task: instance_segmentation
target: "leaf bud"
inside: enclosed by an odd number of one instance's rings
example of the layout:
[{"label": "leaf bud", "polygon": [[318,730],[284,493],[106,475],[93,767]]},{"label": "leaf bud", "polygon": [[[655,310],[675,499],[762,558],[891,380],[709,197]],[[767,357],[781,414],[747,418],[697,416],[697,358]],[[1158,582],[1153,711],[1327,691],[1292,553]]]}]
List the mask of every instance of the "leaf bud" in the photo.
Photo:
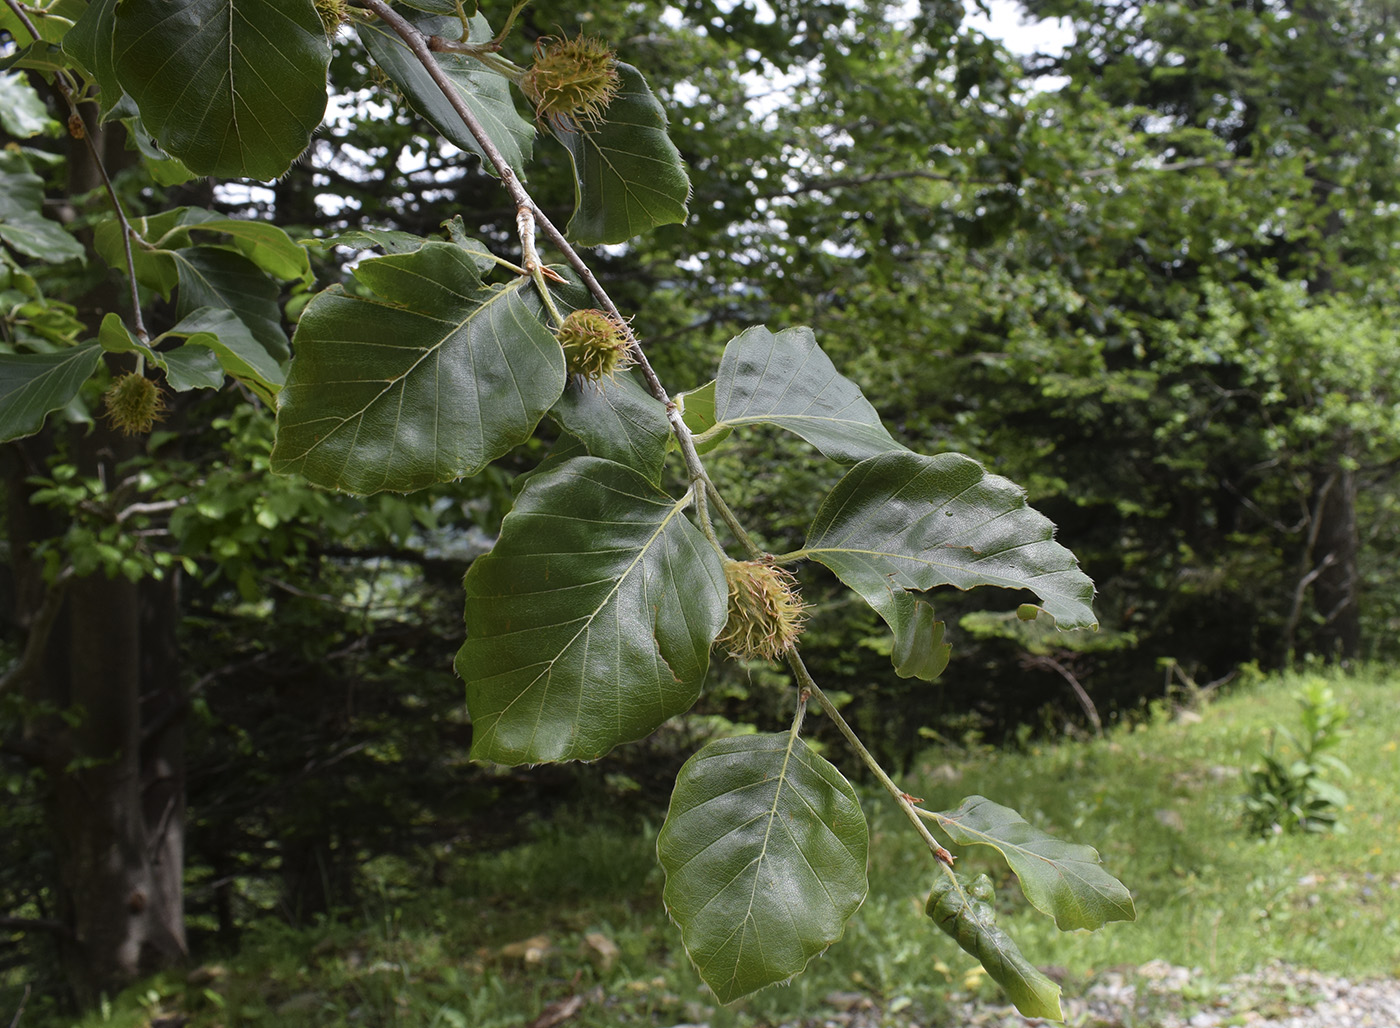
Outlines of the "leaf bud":
[{"label": "leaf bud", "polygon": [[104,395],[106,415],[110,423],[127,435],[136,435],[149,433],[156,422],[160,420],[167,409],[161,389],[152,381],[139,374],[129,373],[117,378],[109,387]]},{"label": "leaf bud", "polygon": [[586,380],[596,382],[605,377],[611,378],[615,372],[631,366],[630,343],[622,325],[607,313],[593,308],[572,311],[556,331],[556,335],[564,352],[569,372]]},{"label": "leaf bud", "polygon": [[725,571],[729,594],[728,621],[716,641],[734,656],[743,659],[761,658],[775,662],[794,646],[806,619],[805,606],[798,592],[796,578],[792,573],[767,561],[725,561]]},{"label": "leaf bud", "polygon": [[537,48],[535,62],[520,81],[521,89],[534,106],[540,118],[571,128],[582,122],[598,123],[608,105],[618,93],[619,79],[613,52],[602,39],[580,35],[574,38],[544,39]]}]

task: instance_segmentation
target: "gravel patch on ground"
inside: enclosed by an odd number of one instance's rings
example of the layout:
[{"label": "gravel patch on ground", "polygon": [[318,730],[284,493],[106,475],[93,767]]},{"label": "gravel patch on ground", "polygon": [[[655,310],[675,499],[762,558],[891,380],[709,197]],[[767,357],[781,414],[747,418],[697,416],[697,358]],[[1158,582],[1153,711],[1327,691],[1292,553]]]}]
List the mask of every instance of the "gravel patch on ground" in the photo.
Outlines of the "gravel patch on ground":
[{"label": "gravel patch on ground", "polygon": [[[1156,961],[1137,967],[1105,972],[1095,977],[1080,994],[1061,997],[1068,1028],[1392,1028],[1400,1028],[1400,979],[1355,980],[1277,964],[1224,982],[1210,982],[1200,971]],[[1021,1017],[1014,1009],[954,998],[945,1014],[929,1021],[882,1009],[868,995],[853,993],[833,993],[825,999],[832,1011],[827,1016],[779,1025],[775,1028],[1049,1028],[1056,1022]],[[709,1028],[702,1022],[673,1028]]]}]

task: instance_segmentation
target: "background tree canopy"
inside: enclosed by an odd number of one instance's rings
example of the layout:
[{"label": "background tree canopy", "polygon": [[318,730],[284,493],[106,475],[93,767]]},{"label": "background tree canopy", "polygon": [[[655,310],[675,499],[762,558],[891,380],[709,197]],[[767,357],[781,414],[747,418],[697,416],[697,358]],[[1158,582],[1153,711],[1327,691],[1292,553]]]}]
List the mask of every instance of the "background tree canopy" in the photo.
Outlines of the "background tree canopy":
[{"label": "background tree canopy", "polygon": [[[1026,3],[1030,18],[1072,18],[1076,39],[1064,52],[1018,57],[965,23],[961,3],[634,3],[595,6],[537,0],[517,14],[513,58],[550,36],[598,35],[647,78],[689,179],[688,209],[639,234],[590,215],[575,174],[589,141],[550,141],[523,102],[458,69],[466,92],[493,112],[539,207],[596,249],[588,262],[635,327],[665,382],[705,382],[733,335],[806,325],[898,441],[922,454],[958,450],[1024,486],[1097,585],[1098,634],[1056,634],[1015,619],[1018,597],[976,589],[938,599],[953,657],[937,684],[888,673],[912,665],[838,560],[803,567],[807,663],[881,758],[903,763],[931,737],[1083,725],[1131,715],[1175,673],[1189,683],[1221,680],[1241,664],[1395,657],[1400,344],[1396,327],[1396,35],[1386,5],[1319,2]],[[106,0],[0,4],[0,417],[6,509],[0,772],[11,801],[0,817],[0,968],[26,967],[85,1002],[124,976],[74,935],[95,895],[136,903],[130,876],[85,873],[115,819],[140,818],[168,873],[138,886],[154,917],[141,966],[157,968],[185,946],[227,945],[260,916],[308,920],[354,898],[371,855],[498,846],[520,833],[520,814],[603,793],[654,811],[695,742],[728,720],[779,731],[790,717],[765,660],[712,667],[697,711],[593,768],[484,769],[466,759],[475,736],[450,667],[462,639],[459,582],[550,450],[565,454],[582,415],[565,407],[497,443],[505,456],[474,477],[401,495],[340,496],[269,469],[324,477],[287,455],[299,381],[287,378],[291,328],[310,309],[301,356],[404,286],[425,236],[446,237],[473,283],[516,246],[517,212],[473,140],[456,137],[384,25],[287,28],[286,61],[329,70],[330,114],[318,128],[319,91],[285,97],[268,139],[287,161],[246,165],[187,129],[192,112],[139,57],[137,14]],[[723,389],[701,387],[685,403],[692,430],[727,445],[706,456],[712,476],[767,552],[819,549],[806,535],[817,502],[843,475],[796,439],[726,412]],[[171,387],[151,434],[127,438],[102,417],[101,394],[138,356]],[[424,0],[397,6],[435,32],[455,23],[455,4]],[[97,158],[136,235],[128,290],[123,236]],[[216,23],[218,5],[191,4],[194,29]],[[562,371],[544,363],[520,378],[535,384]],[[336,282],[338,313],[312,293]],[[273,414],[281,392],[283,434],[274,452]],[[368,492],[351,468],[332,484]],[[623,102],[649,109],[629,77]],[[134,332],[130,291],[149,324]],[[232,16],[273,17],[251,2]],[[511,10],[479,5],[496,26]]]}]

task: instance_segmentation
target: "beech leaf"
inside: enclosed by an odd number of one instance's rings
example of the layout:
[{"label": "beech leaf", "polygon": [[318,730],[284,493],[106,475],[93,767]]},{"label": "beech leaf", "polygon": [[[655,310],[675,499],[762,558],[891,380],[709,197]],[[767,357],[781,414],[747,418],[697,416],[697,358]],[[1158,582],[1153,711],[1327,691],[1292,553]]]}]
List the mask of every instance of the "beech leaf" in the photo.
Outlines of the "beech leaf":
[{"label": "beech leaf", "polygon": [[566,229],[571,240],[581,246],[620,243],[654,227],[685,221],[690,185],[681,157],[667,134],[665,113],[637,68],[618,62],[619,89],[598,123],[555,123],[552,130],[568,151],[574,168],[577,207]]},{"label": "beech leaf", "polygon": [[114,65],[121,84],[139,107],[142,123],[165,150],[197,174],[270,180],[283,174],[306,148],[325,111],[327,74],[331,50],[313,0],[122,0],[115,8]]},{"label": "beech leaf", "polygon": [[700,408],[697,418],[714,417],[707,435],[748,424],[772,424],[795,433],[834,460],[851,463],[885,452],[903,449],[881,424],[878,414],[854,383],[837,372],[828,356],[820,349],[810,328],[798,327],[774,333],[758,325],[732,339],[724,351],[715,385],[713,412]]},{"label": "beech leaf", "polygon": [[658,838],[658,856],[667,876],[663,898],[670,917],[680,926],[684,945],[704,981],[723,1004],[794,975],[839,938],[866,895],[867,826],[855,792],[839,771],[792,733],[738,736],[711,742],[686,762],[678,777],[666,820]]},{"label": "beech leaf", "polygon": [[[525,165],[531,155],[535,129],[532,123],[518,114],[508,78],[471,57],[460,53],[434,53],[435,60],[517,175],[525,179]],[[479,155],[486,170],[494,176],[497,171],[431,76],[395,31],[380,21],[357,23],[356,30],[377,65],[400,88],[412,107],[448,141],[462,150]],[[455,17],[418,17],[410,19],[422,33],[456,39],[461,33],[461,21]],[[484,17],[470,18],[472,42],[491,40],[492,33]]]},{"label": "beech leaf", "polygon": [[316,296],[303,311],[294,339],[296,354],[279,397],[278,430],[271,461],[274,472],[300,474],[316,484],[351,492],[408,491],[472,475],[525,439],[562,391],[565,377],[564,355],[543,321],[542,305],[532,284],[522,277],[500,287],[482,283],[474,256],[451,242],[428,242],[415,251],[362,260],[354,275],[373,296],[353,295],[335,287]]},{"label": "beech leaf", "polygon": [[531,476],[504,522],[493,551],[475,560],[465,578],[467,637],[456,658],[473,724],[472,757],[507,764],[599,758],[620,743],[639,739],[695,703],[708,666],[709,650],[726,619],[728,591],[718,553],[682,513],[688,499],[676,500],[659,491],[644,476],[620,463],[580,456]]},{"label": "beech leaf", "polygon": [[1131,896],[1125,886],[1102,868],[1097,851],[1089,846],[1061,841],[1030,825],[1015,811],[978,795],[967,797],[957,809],[928,815],[959,845],[983,845],[998,849],[1016,874],[1027,899],[1036,908],[1053,917],[1059,930],[1096,929],[1111,921],[1133,921],[1136,916]]},{"label": "beech leaf", "polygon": [[[1092,609],[1093,585],[1068,549],[1053,541],[1053,523],[1027,505],[1023,491],[1008,480],[991,474],[970,458],[955,454],[929,456],[899,450],[869,458],[852,467],[821,504],[812,523],[806,547],[798,553],[825,564],[881,614],[894,633],[896,653],[919,652],[932,644],[909,637],[913,633],[924,633],[933,619],[920,613],[904,596],[948,584],[963,590],[983,585],[1033,590],[1061,629],[1097,627]],[[933,666],[923,661],[906,664],[909,668]]]},{"label": "beech leaf", "polygon": [[0,354],[0,442],[7,442],[39,431],[47,414],[66,407],[96,368],[103,349],[94,342],[51,353],[39,354]]},{"label": "beech leaf", "polygon": [[1023,957],[1015,944],[996,923],[991,882],[985,874],[970,882],[950,871],[939,877],[926,903],[926,913],[940,928],[980,962],[992,979],[1003,987],[1020,1013],[1025,1017],[1064,1020],[1059,1000],[1060,988]]},{"label": "beech leaf", "polygon": [[117,0],[93,0],[61,40],[62,50],[82,66],[98,89],[98,96],[100,120],[105,122],[124,95],[116,70],[114,51],[114,43]]},{"label": "beech leaf", "polygon": [[572,379],[551,412],[561,426],[582,440],[590,454],[617,461],[640,472],[653,482],[659,482],[670,434],[666,408],[646,391],[629,373],[623,372],[597,382]]}]

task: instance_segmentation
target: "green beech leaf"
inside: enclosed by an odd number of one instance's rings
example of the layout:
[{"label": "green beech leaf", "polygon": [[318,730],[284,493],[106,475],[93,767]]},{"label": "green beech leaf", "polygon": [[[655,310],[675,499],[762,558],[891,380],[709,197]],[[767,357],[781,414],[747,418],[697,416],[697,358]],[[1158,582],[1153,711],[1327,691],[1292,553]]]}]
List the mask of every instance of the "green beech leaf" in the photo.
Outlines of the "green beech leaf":
[{"label": "green beech leaf", "polygon": [[125,93],[117,74],[114,51],[117,0],[93,0],[62,40],[63,51],[81,65],[98,89],[100,120],[106,122]]},{"label": "green beech leaf", "polygon": [[[182,222],[188,208],[176,208],[153,216],[129,219],[132,229],[142,243],[133,242],[132,257],[135,274],[140,284],[155,291],[168,300],[179,281],[179,269],[171,251],[176,248],[189,246],[191,242],[186,226]],[[108,266],[123,273],[127,270],[120,223],[112,216],[99,222],[94,231],[94,247]]]},{"label": "green beech leaf", "polygon": [[37,92],[24,76],[16,72],[0,73],[0,128],[17,139],[26,139],[41,134],[56,135],[61,129],[59,124],[52,118]]},{"label": "green beech leaf", "polygon": [[566,229],[572,242],[585,246],[624,242],[656,226],[684,222],[691,187],[678,151],[666,133],[666,115],[639,71],[629,65],[618,62],[619,92],[606,108],[603,120],[595,124],[554,124],[553,131],[568,150],[574,169],[577,207]]},{"label": "green beech leaf", "polygon": [[1060,841],[1027,823],[1016,811],[977,795],[966,798],[957,809],[930,815],[952,840],[961,845],[987,845],[999,851],[1017,875],[1026,898],[1036,908],[1053,917],[1059,930],[1096,929],[1110,921],[1132,921],[1136,916],[1131,896],[1125,886],[1102,869],[1097,851],[1089,846]]},{"label": "green beech leaf", "polygon": [[561,426],[582,440],[590,454],[624,464],[640,472],[653,482],[659,482],[670,433],[665,407],[647,392],[630,374],[624,372],[598,382],[571,380],[551,412]]},{"label": "green beech leaf", "polygon": [[[166,385],[176,393],[196,389],[220,389],[224,383],[225,371],[218,356],[214,351],[218,338],[208,331],[195,335],[199,328],[182,331],[180,326],[160,336],[149,345],[141,342],[116,313],[108,313],[101,324],[99,338],[102,348],[110,352],[139,352],[150,362],[165,372]],[[203,328],[219,323],[228,331],[235,325],[255,348],[261,349],[238,320],[230,312],[204,308],[200,315],[208,315]],[[186,338],[185,344],[173,349],[156,349],[162,342],[173,338]],[[269,394],[263,394],[265,400],[272,400]],[[197,326],[201,319],[195,318]]]},{"label": "green beech leaf", "polygon": [[138,352],[149,359],[158,361],[161,357],[149,345],[140,341],[126,325],[121,316],[112,311],[104,316],[99,329],[98,340],[104,350],[115,353]]},{"label": "green beech leaf", "polygon": [[58,44],[44,41],[31,44],[16,50],[0,59],[0,72],[5,72],[15,69],[25,69],[36,70],[49,75],[67,71],[70,63]]},{"label": "green beech leaf", "polygon": [[853,467],[822,502],[813,521],[806,547],[799,553],[825,564],[881,614],[895,634],[897,652],[918,650],[927,644],[909,639],[911,633],[922,632],[929,621],[905,595],[947,584],[964,590],[983,585],[1033,590],[1061,629],[1097,627],[1092,610],[1093,584],[1079,569],[1072,553],[1054,541],[1052,522],[1028,506],[1022,491],[1008,480],[991,474],[970,458],[955,454],[927,456],[905,451],[874,456]]},{"label": "green beech leaf", "polygon": [[703,978],[723,1004],[796,974],[842,935],[846,923],[866,897],[867,826],[854,790],[836,768],[814,752],[793,733],[734,737],[711,742],[686,762],[677,779],[666,821],[658,838],[658,857],[667,875],[663,898],[669,914],[681,929],[685,948]]},{"label": "green beech leaf", "polygon": [[0,150],[0,240],[21,254],[45,261],[54,262],[83,258],[85,252],[81,244],[58,223],[42,216],[43,182],[30,169],[22,154],[12,150]]},{"label": "green beech leaf", "polygon": [[270,405],[274,404],[276,395],[285,382],[285,374],[280,365],[254,337],[245,324],[232,311],[200,307],[182,320],[165,335],[187,337],[185,349],[202,346],[212,352],[223,372],[248,385]]},{"label": "green beech leaf", "polygon": [[225,382],[225,372],[216,353],[190,340],[184,345],[162,353],[160,365],[164,369],[167,384],[176,392],[183,392],[195,389],[220,389]]},{"label": "green beech leaf", "polygon": [[377,248],[388,254],[410,253],[422,247],[429,239],[403,230],[381,229],[371,228],[367,229],[353,229],[320,241],[327,245],[341,246],[359,250],[367,250]]},{"label": "green beech leaf", "polygon": [[139,107],[143,123],[163,148],[197,174],[270,180],[282,175],[305,149],[324,115],[330,48],[323,25],[312,0],[122,0],[116,7],[114,61],[122,85]]},{"label": "green beech leaf", "polygon": [[856,385],[838,373],[827,355],[818,346],[811,328],[799,327],[774,333],[757,325],[731,340],[724,352],[716,382],[714,397],[714,431],[750,424],[772,424],[797,434],[834,460],[851,463],[885,452],[904,449],[883,427],[876,412]]},{"label": "green beech leaf", "polygon": [[[63,39],[84,12],[83,0],[57,0],[57,2],[42,5],[26,5],[25,10],[30,22],[38,32],[41,42],[56,43]],[[18,44],[27,44],[34,40],[28,28],[6,3],[0,2],[0,30],[6,30]]]},{"label": "green beech leaf", "polygon": [[[522,178],[533,147],[534,125],[517,112],[508,79],[470,56],[456,53],[435,53],[434,58],[512,168]],[[375,62],[401,90],[413,108],[443,136],[459,148],[478,155],[490,174],[497,174],[482,149],[424,67],[393,30],[379,21],[358,24],[356,29]],[[412,19],[421,32],[455,39],[461,35],[461,23],[456,17],[430,17]],[[493,35],[484,17],[471,18],[471,40],[488,41]]]},{"label": "green beech leaf", "polygon": [[[142,242],[132,247],[137,281],[168,299],[177,284],[186,287],[191,294],[185,306],[189,311],[202,306],[221,306],[239,313],[279,360],[288,354],[277,305],[279,288],[259,273],[264,272],[282,280],[312,281],[307,250],[276,225],[227,218],[197,207],[179,207],[153,216],[131,219],[132,229]],[[98,224],[94,238],[95,247],[110,267],[125,272],[126,264],[119,223],[113,218]],[[230,242],[233,248],[195,244],[196,235],[205,234],[208,243]]]},{"label": "green beech leaf", "polygon": [[697,453],[703,455],[715,449],[733,432],[731,427],[717,425],[715,409],[717,381],[712,380],[696,389],[678,394],[673,398],[681,412],[684,421],[695,437],[694,441]]},{"label": "green beech leaf", "polygon": [[40,354],[0,354],[0,442],[10,441],[39,431],[47,414],[66,407],[77,394],[81,386],[95,370],[103,349],[96,341],[52,353]]},{"label": "green beech leaf", "polygon": [[464,6],[466,15],[474,14],[477,6],[475,0],[463,3],[458,0],[401,0],[403,5],[424,12],[443,15],[456,15]]},{"label": "green beech leaf", "polygon": [[281,313],[278,305],[279,287],[252,260],[233,250],[211,246],[193,246],[172,251],[178,277],[177,317],[184,318],[199,308],[211,307],[229,310],[242,320],[252,334],[275,360],[285,360],[290,354],[287,339],[281,325]]},{"label": "green beech leaf", "polygon": [[985,874],[969,883],[963,876],[949,872],[939,877],[926,903],[926,914],[963,949],[977,959],[995,981],[1003,987],[1021,1014],[1026,1017],[1064,1020],[1059,1000],[1060,988],[1024,958],[1015,944],[995,922],[992,884]]},{"label": "green beech leaf", "polygon": [[946,668],[951,656],[951,645],[944,641],[945,623],[936,620],[933,606],[909,592],[900,591],[892,595],[889,604],[894,643],[890,658],[898,676],[933,682]]},{"label": "green beech leaf", "polygon": [[306,248],[294,241],[282,228],[268,223],[226,218],[195,208],[188,208],[186,224],[192,236],[197,233],[209,233],[229,237],[234,247],[260,269],[280,280],[298,280],[309,283],[314,281]]},{"label": "green beech leaf", "polygon": [[525,439],[562,392],[566,375],[562,350],[542,321],[542,306],[533,285],[525,278],[497,288],[482,283],[474,255],[451,243],[430,241],[414,252],[365,259],[354,273],[360,284],[377,295],[365,298],[333,288],[316,296],[303,311],[294,339],[296,354],[281,394],[272,470],[300,475],[318,484],[351,492],[406,491],[471,475]]},{"label": "green beech leaf", "polygon": [[727,619],[727,588],[719,554],[682,513],[688,499],[674,500],[623,464],[582,456],[533,475],[521,492],[492,551],[474,561],[465,578],[467,637],[456,658],[473,724],[472,758],[511,764],[599,758],[618,744],[644,737],[669,718],[690,708],[699,696],[713,641]]}]

